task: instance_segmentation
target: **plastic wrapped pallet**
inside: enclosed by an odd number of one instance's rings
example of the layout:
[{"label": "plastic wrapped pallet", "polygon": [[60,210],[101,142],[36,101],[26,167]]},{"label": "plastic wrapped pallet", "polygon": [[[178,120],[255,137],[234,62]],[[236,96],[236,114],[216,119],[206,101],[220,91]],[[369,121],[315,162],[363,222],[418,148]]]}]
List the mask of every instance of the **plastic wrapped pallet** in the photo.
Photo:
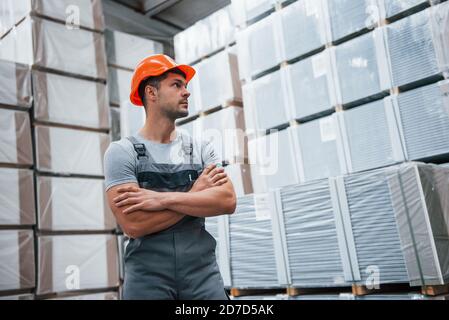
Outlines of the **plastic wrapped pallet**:
[{"label": "plastic wrapped pallet", "polygon": [[33,154],[31,138],[31,133],[30,118],[28,112],[16,111],[4,109],[0,109],[0,163],[26,165],[31,166],[33,163]]},{"label": "plastic wrapped pallet", "polygon": [[116,141],[121,139],[120,132],[121,132],[120,125],[120,108],[115,107],[111,107],[109,108],[111,123],[111,131],[110,133],[111,137],[111,141]]},{"label": "plastic wrapped pallet", "polygon": [[44,236],[38,237],[38,248],[39,252],[38,261],[38,284],[36,293],[41,295],[51,293],[78,290],[96,289],[117,287],[119,284],[117,246],[117,239],[115,235],[92,235],[66,235]]},{"label": "plastic wrapped pallet", "polygon": [[284,187],[276,192],[277,207],[280,208],[280,229],[285,248],[287,268],[289,277],[289,285],[293,287],[325,287],[348,286],[351,277],[346,275],[349,268],[349,261],[346,251],[345,237],[338,209],[335,205],[336,195],[335,188],[329,178],[312,182]]},{"label": "plastic wrapped pallet", "polygon": [[33,230],[0,230],[0,291],[24,289],[30,289],[35,287],[35,265]]},{"label": "plastic wrapped pallet", "polygon": [[[178,33],[174,37],[174,47],[176,60],[185,63],[190,63],[226,46],[235,41],[235,16],[232,6],[226,6],[194,24],[190,27]],[[197,36],[201,33],[201,37]]]},{"label": "plastic wrapped pallet", "polygon": [[301,119],[322,114],[327,111],[328,113],[336,104],[336,97],[331,64],[330,51],[327,50],[311,57],[287,66],[286,68],[288,91],[290,95],[291,107],[290,113],[294,119]]},{"label": "plastic wrapped pallet", "polygon": [[109,129],[110,125],[106,86],[101,83],[64,76],[38,71],[33,71],[34,112],[35,119],[40,121],[80,126],[97,129]]},{"label": "plastic wrapped pallet", "polygon": [[119,104],[125,100],[129,100],[131,88],[131,82],[133,74],[131,71],[126,70],[113,67],[108,67],[108,79],[109,99],[110,103],[117,106],[121,106]]},{"label": "plastic wrapped pallet", "polygon": [[251,175],[254,192],[259,193],[266,192],[272,189],[300,182],[295,161],[295,152],[290,128],[249,140],[248,145],[249,155],[249,159],[251,166]]},{"label": "plastic wrapped pallet", "polygon": [[232,287],[239,288],[264,288],[283,287],[287,282],[284,255],[281,243],[276,209],[273,204],[274,203],[269,194],[251,194],[237,199],[237,207],[235,213],[229,216],[229,243]]},{"label": "plastic wrapped pallet", "polygon": [[237,24],[241,25],[245,25],[245,23],[250,22],[255,19],[259,18],[264,14],[273,11],[275,6],[276,0],[232,0],[232,4],[236,12],[237,18]]},{"label": "plastic wrapped pallet", "polygon": [[258,79],[244,85],[243,89],[245,116],[246,128],[248,132],[255,131],[262,131],[280,126],[289,122],[291,118],[289,113],[290,103],[287,86],[288,79],[286,70],[284,68],[273,73],[264,76]]},{"label": "plastic wrapped pallet", "polygon": [[395,217],[395,209],[391,198],[389,181],[387,172],[392,169],[388,168],[340,177],[336,179],[340,201],[341,214],[346,236],[346,241],[351,263],[352,279],[355,283],[363,285],[376,285],[390,283],[408,283],[409,280],[398,228]]},{"label": "plastic wrapped pallet", "polygon": [[400,236],[402,250],[405,258],[410,285],[440,285],[449,283],[449,203],[448,199],[449,189],[449,169],[433,165],[428,165],[416,163],[402,165],[388,173],[392,202],[395,213]]},{"label": "plastic wrapped pallet", "polygon": [[70,74],[106,80],[106,58],[104,46],[104,39],[102,34],[81,29],[70,29],[59,23],[34,17],[27,16],[16,28],[6,35],[5,35],[0,44],[0,59],[12,61],[19,63],[65,72]]},{"label": "plastic wrapped pallet", "polygon": [[446,80],[402,93],[392,99],[395,106],[396,115],[407,160],[435,159],[441,156],[446,156],[449,152],[449,81]]},{"label": "plastic wrapped pallet", "polygon": [[[0,5],[0,17],[6,31],[25,17],[30,14],[42,16],[62,22],[67,24],[68,28],[78,28],[79,26],[90,29],[100,31],[104,31],[104,20],[102,4],[101,0],[17,0],[15,1],[3,1]],[[0,36],[2,35],[0,28]]]},{"label": "plastic wrapped pallet", "polygon": [[221,216],[207,217],[205,221],[205,227],[208,233],[215,239],[216,243],[216,247],[215,254],[217,261],[223,280],[225,288],[231,286],[230,272],[229,255],[228,233],[225,224],[228,224],[228,216]]},{"label": "plastic wrapped pallet", "polygon": [[238,197],[253,193],[253,190],[251,178],[251,166],[247,164],[232,164],[225,167],[225,171],[227,174],[229,179],[232,181],[237,198]]},{"label": "plastic wrapped pallet", "polygon": [[340,45],[331,50],[331,57],[333,60],[334,71],[337,96],[337,102],[340,104],[346,104],[357,101],[364,98],[382,94],[383,91],[390,89],[391,85],[388,66],[386,49],[384,39],[384,29],[375,29],[374,31],[351,40]]},{"label": "plastic wrapped pallet", "polygon": [[93,231],[114,230],[116,226],[115,219],[109,207],[104,190],[103,180],[95,179],[37,176],[37,183],[38,213],[38,229],[48,231]]},{"label": "plastic wrapped pallet", "polygon": [[288,6],[280,11],[280,16],[282,28],[282,32],[281,33],[284,45],[285,55],[285,59],[288,60],[304,55],[322,47],[327,43],[325,31],[324,16],[322,10],[322,4],[320,0],[307,0],[303,1],[297,1]]},{"label": "plastic wrapped pallet", "polygon": [[110,142],[110,138],[108,134],[93,132],[54,127],[50,127],[37,125],[35,128],[37,169],[42,172],[50,172],[60,174],[75,174],[101,176],[103,175],[103,156]]},{"label": "plastic wrapped pallet", "polygon": [[421,7],[425,7],[429,2],[429,0],[379,0],[381,13],[381,17],[390,18],[406,12],[418,9]]},{"label": "plastic wrapped pallet", "polygon": [[5,105],[23,107],[27,108],[31,106],[32,99],[31,90],[31,80],[30,69],[27,65],[18,64],[8,61],[0,60],[0,105]]},{"label": "plastic wrapped pallet", "polygon": [[163,47],[162,43],[125,33],[107,29],[105,32],[106,49],[108,64],[111,65],[133,70],[141,60],[152,54],[159,54],[163,53]]},{"label": "plastic wrapped pallet", "polygon": [[145,124],[146,116],[145,110],[143,106],[136,106],[132,104],[129,100],[123,100],[120,106],[120,133],[122,138],[125,138],[131,135],[135,135]]},{"label": "plastic wrapped pallet", "polygon": [[89,294],[87,293],[79,295],[69,296],[63,297],[59,297],[48,299],[49,300],[119,300],[119,296],[118,292],[106,292],[104,293],[93,293]]},{"label": "plastic wrapped pallet", "polygon": [[196,67],[198,73],[199,89],[198,93],[201,95],[201,107],[200,111],[208,110],[220,106],[224,107],[230,102],[241,102],[242,98],[241,88],[238,69],[237,56],[229,51],[222,51],[199,63]]},{"label": "plastic wrapped pallet", "polygon": [[241,107],[228,107],[207,115],[196,120],[198,123],[201,138],[213,142],[218,153],[221,154],[223,159],[233,163],[243,163],[247,154],[246,146],[245,127],[244,112]]},{"label": "plastic wrapped pallet", "polygon": [[20,295],[2,296],[0,296],[0,300],[34,300],[34,295],[32,294],[20,294]]},{"label": "plastic wrapped pallet", "polygon": [[274,13],[260,21],[237,33],[237,40],[238,58],[240,79],[250,79],[255,76],[280,64],[285,59],[282,55],[282,50],[280,36],[280,20],[278,13]]},{"label": "plastic wrapped pallet", "polygon": [[324,10],[323,11],[326,17],[325,20],[327,23],[327,31],[331,41],[337,41],[367,28],[373,28],[379,21],[380,17],[379,8],[377,0],[343,0],[335,1],[323,0],[322,2]]},{"label": "plastic wrapped pallet", "polygon": [[296,162],[298,166],[298,172],[301,182],[336,176],[347,172],[346,164],[341,137],[339,133],[338,123],[334,115],[307,122],[291,128],[291,132],[293,140],[296,156]]},{"label": "plastic wrapped pallet", "polygon": [[349,172],[354,172],[367,170],[390,165],[404,161],[405,159],[391,99],[390,96],[386,98],[352,109],[342,112],[336,113],[339,122],[340,130],[343,136],[343,143]]},{"label": "plastic wrapped pallet", "polygon": [[4,226],[35,225],[34,189],[34,180],[32,170],[7,168],[0,168],[0,225]]},{"label": "plastic wrapped pallet", "polygon": [[428,77],[434,76],[449,70],[449,46],[447,42],[447,35],[449,31],[449,3],[444,3],[439,5],[425,10],[390,24],[386,27],[389,58],[393,86],[403,86]]}]

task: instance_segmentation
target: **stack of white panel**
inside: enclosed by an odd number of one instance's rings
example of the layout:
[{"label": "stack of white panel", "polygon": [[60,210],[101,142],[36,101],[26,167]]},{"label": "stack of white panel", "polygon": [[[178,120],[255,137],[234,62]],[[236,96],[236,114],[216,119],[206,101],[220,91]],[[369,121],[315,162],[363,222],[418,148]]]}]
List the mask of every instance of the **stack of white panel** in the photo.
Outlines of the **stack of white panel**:
[{"label": "stack of white panel", "polygon": [[326,15],[327,29],[331,41],[337,41],[365,29],[374,27],[378,22],[380,17],[379,12],[379,8],[377,0],[345,0],[333,1],[323,0],[322,2],[324,9],[324,14]]},{"label": "stack of white panel", "polygon": [[0,230],[0,291],[16,290],[23,289],[31,289],[35,287],[35,263],[33,231],[31,230]]},{"label": "stack of white panel", "polygon": [[284,59],[282,52],[282,42],[280,38],[281,32],[280,25],[280,21],[278,13],[274,13],[269,16],[248,27],[237,33],[237,42],[239,69],[241,79],[249,79],[263,72],[279,65]]},{"label": "stack of white panel", "polygon": [[241,87],[239,77],[237,58],[236,54],[229,49],[218,53],[196,65],[197,75],[199,87],[195,93],[199,95],[198,99],[200,108],[196,111],[202,111],[214,108],[220,106],[225,106],[230,102],[241,102],[242,98]]},{"label": "stack of white panel", "polygon": [[449,189],[449,169],[434,165],[428,165],[416,163],[402,165],[396,170],[389,172],[388,176],[393,208],[394,208],[399,231],[402,249],[407,267],[408,277],[411,286],[436,285],[449,284],[449,203],[448,199]]},{"label": "stack of white panel", "polygon": [[299,176],[297,172],[297,167],[295,163],[294,145],[290,128],[252,139],[248,142],[249,158],[251,166],[251,175],[254,192],[259,193],[266,192],[270,189],[278,188],[287,185],[299,183]]},{"label": "stack of white panel", "polygon": [[163,53],[163,47],[162,43],[118,31],[114,31],[107,29],[105,32],[106,49],[108,64],[117,67],[133,70],[141,60],[152,54],[159,54]]},{"label": "stack of white panel", "polygon": [[118,256],[117,258],[117,239],[115,235],[71,235],[39,236],[38,239],[38,284],[36,293],[40,295],[58,292],[58,293],[78,290],[103,289],[115,287],[119,286]]},{"label": "stack of white panel", "polygon": [[243,163],[247,153],[246,147],[245,126],[242,107],[227,107],[216,112],[209,114],[194,121],[199,127],[200,132],[199,136],[203,139],[212,142],[220,155],[222,155],[223,160],[226,160],[232,163]]},{"label": "stack of white panel", "polygon": [[377,29],[369,33],[356,38],[335,47],[332,51],[333,66],[335,67],[334,75],[336,75],[335,84],[336,82],[337,102],[340,104],[346,104],[357,101],[364,98],[379,94],[391,87],[387,58],[387,54],[385,46],[383,29]]},{"label": "stack of white panel", "polygon": [[289,104],[287,84],[288,80],[286,69],[282,69],[266,75],[243,86],[243,92],[246,128],[247,132],[262,131],[280,126],[287,123],[291,118],[289,114]]},{"label": "stack of white panel", "polygon": [[407,17],[391,24],[386,27],[389,57],[391,67],[392,81],[394,86],[401,86],[448,71],[449,67],[449,46],[447,42],[447,35],[449,31],[449,20],[447,16],[449,12],[449,3],[443,3]]},{"label": "stack of white panel", "polygon": [[278,206],[281,210],[280,219],[281,232],[285,247],[287,268],[289,277],[289,285],[293,287],[325,287],[348,286],[350,278],[346,273],[349,267],[349,262],[347,254],[343,227],[340,221],[338,206],[335,205],[336,195],[335,188],[329,178],[306,183],[284,187],[277,191]]},{"label": "stack of white panel", "polygon": [[191,63],[224,47],[235,41],[235,13],[232,6],[226,6],[207,17],[197,22],[192,26],[178,33],[174,37],[174,41],[175,57],[178,62],[185,63]]},{"label": "stack of white panel", "polygon": [[392,100],[394,104],[402,141],[407,159],[414,160],[436,158],[449,155],[449,99],[448,95],[449,91],[449,80],[443,81],[401,93]]},{"label": "stack of white panel", "polygon": [[30,117],[28,112],[10,110],[6,109],[0,109],[0,163],[7,164],[13,164],[29,166],[33,165],[33,154],[31,138],[31,132]]},{"label": "stack of white panel", "polygon": [[0,60],[0,105],[14,106],[28,108],[31,106],[32,99],[31,94],[31,82],[30,69],[28,66],[7,61]]},{"label": "stack of white panel", "polygon": [[291,128],[291,132],[293,140],[299,177],[301,181],[307,181],[335,176],[346,173],[347,171],[343,147],[336,117],[334,113],[334,115],[303,123]]},{"label": "stack of white panel", "polygon": [[50,18],[67,24],[68,28],[74,28],[81,27],[97,31],[104,31],[104,18],[101,4],[101,0],[92,0],[88,1],[84,0],[18,0],[13,2],[9,1],[2,1],[0,4],[0,19],[3,23],[0,27],[0,37],[16,24],[28,15],[37,15]]},{"label": "stack of white panel", "polygon": [[237,207],[235,213],[229,216],[229,241],[230,263],[232,287],[241,288],[265,288],[285,286],[286,282],[285,262],[281,243],[277,213],[273,204],[275,202],[266,194],[252,194],[237,199]]},{"label": "stack of white panel", "polygon": [[130,97],[131,86],[131,82],[133,74],[131,71],[114,67],[108,66],[108,83],[109,101],[111,106],[115,106],[119,107],[123,101],[129,101]]},{"label": "stack of white panel", "polygon": [[144,126],[146,118],[146,114],[145,110],[143,106],[137,106],[133,104],[129,101],[123,101],[120,106],[120,134],[122,138],[126,138],[128,136],[137,134],[140,128]]},{"label": "stack of white panel", "polygon": [[95,231],[114,230],[117,226],[113,215],[109,207],[104,190],[103,180],[97,179],[69,178],[40,176],[37,179],[38,217],[38,228],[42,231]]},{"label": "stack of white panel", "polygon": [[287,80],[288,91],[290,95],[291,118],[296,119],[302,119],[312,116],[316,116],[324,112],[332,110],[336,103],[336,99],[332,69],[330,55],[330,51],[327,50],[316,55],[287,66],[286,70],[288,82]]},{"label": "stack of white panel", "polygon": [[71,174],[103,176],[103,155],[110,142],[108,134],[86,131],[76,130],[64,128],[40,126],[35,126],[36,148],[36,158],[37,160],[36,167],[39,171],[63,174]]},{"label": "stack of white panel", "polygon": [[326,44],[327,40],[326,39],[324,16],[322,10],[322,1],[318,0],[307,0],[303,1],[297,1],[288,6],[280,11],[280,15],[282,30],[281,34],[283,42],[283,47],[285,51],[284,55],[286,60],[289,60],[304,55],[322,47]]},{"label": "stack of white panel", "polygon": [[388,168],[340,177],[336,179],[340,201],[340,209],[345,229],[347,249],[350,257],[353,281],[362,285],[392,283],[405,283],[409,280],[397,223],[395,217],[396,212],[393,206],[387,172],[392,169]]},{"label": "stack of white panel", "polygon": [[251,166],[247,164],[232,164],[225,167],[225,172],[226,172],[234,187],[235,192],[237,197],[243,196],[244,195],[253,193],[253,189],[251,177]]},{"label": "stack of white panel", "polygon": [[404,161],[405,159],[398,129],[394,114],[394,111],[390,96],[386,98],[342,112],[336,113],[343,138],[343,143],[349,172],[354,172],[367,170],[390,165]]},{"label": "stack of white panel", "polygon": [[42,122],[47,122],[68,125],[73,125],[96,129],[108,129],[110,125],[106,87],[104,84],[97,82],[84,80],[76,78],[49,73],[38,71],[33,71],[34,112],[35,119]]},{"label": "stack of white panel", "polygon": [[274,10],[275,6],[276,0],[232,0],[232,5],[235,12],[236,18],[236,24],[240,26],[245,26],[246,24],[258,19],[264,15]]},{"label": "stack of white panel", "polygon": [[380,0],[381,17],[388,18],[393,17],[406,12],[406,11],[413,10],[426,5],[430,2],[427,0],[406,0],[408,1],[400,0]]}]

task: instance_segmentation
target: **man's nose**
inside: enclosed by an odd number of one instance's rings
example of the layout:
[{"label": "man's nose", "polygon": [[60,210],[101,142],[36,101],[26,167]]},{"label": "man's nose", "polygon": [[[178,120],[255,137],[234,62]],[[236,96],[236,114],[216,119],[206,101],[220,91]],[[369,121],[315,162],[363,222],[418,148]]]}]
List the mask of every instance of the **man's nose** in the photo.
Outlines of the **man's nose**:
[{"label": "man's nose", "polygon": [[182,96],[188,98],[190,96],[190,92],[186,89],[185,89],[182,94]]}]

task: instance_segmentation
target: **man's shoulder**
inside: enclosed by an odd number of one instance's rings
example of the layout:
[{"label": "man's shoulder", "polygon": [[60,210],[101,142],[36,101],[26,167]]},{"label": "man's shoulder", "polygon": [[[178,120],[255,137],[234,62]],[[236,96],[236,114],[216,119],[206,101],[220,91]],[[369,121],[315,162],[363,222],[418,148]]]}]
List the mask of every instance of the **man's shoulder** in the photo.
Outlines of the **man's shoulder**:
[{"label": "man's shoulder", "polygon": [[133,154],[133,145],[129,139],[127,138],[122,138],[119,140],[111,142],[109,146],[106,151],[106,154],[111,154],[115,155],[120,154],[126,154],[132,156]]}]

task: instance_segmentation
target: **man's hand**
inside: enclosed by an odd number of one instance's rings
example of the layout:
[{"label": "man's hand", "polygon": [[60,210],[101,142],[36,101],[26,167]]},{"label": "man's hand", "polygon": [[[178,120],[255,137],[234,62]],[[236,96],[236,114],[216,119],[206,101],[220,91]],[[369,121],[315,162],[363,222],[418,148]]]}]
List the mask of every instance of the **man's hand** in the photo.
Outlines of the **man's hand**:
[{"label": "man's hand", "polygon": [[163,193],[153,191],[132,186],[122,187],[116,190],[120,195],[113,199],[114,204],[118,207],[126,206],[128,205],[131,206],[122,211],[124,214],[128,214],[134,211],[140,210],[149,211],[160,211],[166,209],[162,203]]},{"label": "man's hand", "polygon": [[[125,214],[129,214],[135,211],[141,210],[146,211],[160,211],[168,208],[164,206],[163,201],[164,193],[153,191],[132,186],[118,188],[117,191],[120,194],[112,200],[117,207],[130,206],[122,212]],[[222,185],[228,181],[227,175],[222,167],[217,168],[215,164],[211,164],[204,169],[202,173],[193,185],[189,192],[198,192],[213,187]]]},{"label": "man's hand", "polygon": [[213,187],[222,185],[228,181],[227,175],[224,171],[224,167],[219,167],[217,168],[215,164],[210,164],[204,169],[202,173],[195,182],[191,188],[190,192],[196,192],[204,190]]}]

